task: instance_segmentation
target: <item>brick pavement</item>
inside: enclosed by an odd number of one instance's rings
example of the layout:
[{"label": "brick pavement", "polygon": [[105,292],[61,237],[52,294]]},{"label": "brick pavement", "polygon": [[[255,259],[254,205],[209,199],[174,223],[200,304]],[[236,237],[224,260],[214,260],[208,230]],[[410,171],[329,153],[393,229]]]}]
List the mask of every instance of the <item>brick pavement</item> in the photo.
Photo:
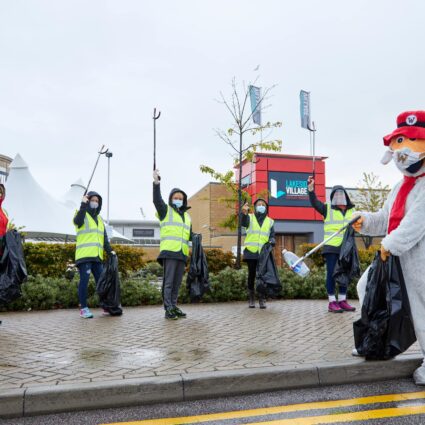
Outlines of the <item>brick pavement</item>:
[{"label": "brick pavement", "polygon": [[[0,389],[116,380],[207,371],[291,365],[305,366],[311,364],[349,359],[353,344],[352,331],[352,322],[359,314],[345,313],[341,315],[327,313],[325,301],[293,300],[271,302],[265,311],[247,309],[246,303],[230,303],[183,306],[188,315],[187,319],[176,321],[165,321],[161,307],[126,308],[123,317],[100,317],[100,310],[94,310],[96,318],[89,320],[80,319],[77,310],[62,310],[38,312],[0,313],[0,320],[4,320],[0,328]],[[420,352],[416,344],[408,352]]]}]

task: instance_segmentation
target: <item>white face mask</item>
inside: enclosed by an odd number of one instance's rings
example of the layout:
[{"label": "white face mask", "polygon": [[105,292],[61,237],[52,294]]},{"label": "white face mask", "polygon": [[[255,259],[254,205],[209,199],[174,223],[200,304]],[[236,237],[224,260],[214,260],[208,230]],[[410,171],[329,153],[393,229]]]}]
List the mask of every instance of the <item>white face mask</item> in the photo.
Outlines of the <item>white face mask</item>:
[{"label": "white face mask", "polygon": [[332,198],[332,205],[347,205],[346,197],[344,191],[340,190],[336,190]]},{"label": "white face mask", "polygon": [[91,201],[90,204],[90,208],[93,209],[97,209],[99,205],[97,202]]},{"label": "white face mask", "polygon": [[399,150],[395,150],[390,149],[386,151],[382,159],[381,158],[381,163],[385,165],[389,163],[393,159],[397,167],[400,171],[404,171],[412,165],[418,162],[425,157],[425,152],[417,152],[413,151],[409,148],[406,147]]}]

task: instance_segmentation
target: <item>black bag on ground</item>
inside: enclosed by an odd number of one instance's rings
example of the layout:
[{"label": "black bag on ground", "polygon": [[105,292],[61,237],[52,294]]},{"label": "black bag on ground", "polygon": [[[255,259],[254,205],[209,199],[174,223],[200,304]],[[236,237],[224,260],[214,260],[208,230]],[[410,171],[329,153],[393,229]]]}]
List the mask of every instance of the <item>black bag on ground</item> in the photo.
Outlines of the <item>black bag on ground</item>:
[{"label": "black bag on ground", "polygon": [[366,292],[361,313],[361,318],[353,324],[355,346],[358,352],[370,360],[387,360],[407,350],[416,340],[408,297],[403,276],[399,258],[391,255],[387,261],[382,261],[378,251],[369,271]]},{"label": "black bag on ground", "polygon": [[5,305],[20,297],[21,295],[21,284],[27,279],[27,272],[23,250],[21,237],[18,231],[12,230],[7,232],[4,238],[5,245],[3,255],[0,264],[0,305]]},{"label": "black bag on ground", "polygon": [[267,297],[277,297],[281,293],[282,287],[278,274],[277,269],[273,255],[273,248],[270,243],[266,243],[262,248],[258,260],[256,274],[256,289],[257,293]]},{"label": "black bag on ground", "polygon": [[118,316],[122,315],[122,311],[120,297],[120,281],[118,269],[118,259],[116,255],[109,255],[106,265],[96,285],[96,291],[99,297],[101,307],[105,310],[110,313],[111,316]]},{"label": "black bag on ground", "polygon": [[192,237],[192,255],[191,255],[189,271],[187,276],[186,285],[190,296],[191,302],[199,302],[205,293],[210,291],[209,275],[207,261],[202,245],[202,234],[193,234]]},{"label": "black bag on ground", "polygon": [[338,260],[333,273],[333,277],[339,286],[347,287],[355,277],[360,277],[360,264],[358,252],[355,240],[355,232],[351,225],[345,231]]}]

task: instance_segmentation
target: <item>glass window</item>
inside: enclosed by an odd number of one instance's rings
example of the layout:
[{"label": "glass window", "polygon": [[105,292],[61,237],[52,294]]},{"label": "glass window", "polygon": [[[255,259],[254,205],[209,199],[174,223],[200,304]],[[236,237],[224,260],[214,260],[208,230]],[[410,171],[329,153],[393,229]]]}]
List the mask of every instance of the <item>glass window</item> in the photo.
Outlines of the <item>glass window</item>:
[{"label": "glass window", "polygon": [[143,237],[150,238],[154,237],[154,229],[142,229],[134,228],[133,231],[133,237]]}]

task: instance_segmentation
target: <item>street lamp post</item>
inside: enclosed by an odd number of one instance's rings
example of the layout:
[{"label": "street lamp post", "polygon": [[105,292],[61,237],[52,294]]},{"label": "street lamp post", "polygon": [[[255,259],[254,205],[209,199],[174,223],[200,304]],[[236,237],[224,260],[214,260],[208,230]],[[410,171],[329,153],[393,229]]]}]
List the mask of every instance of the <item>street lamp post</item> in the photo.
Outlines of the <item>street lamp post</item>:
[{"label": "street lamp post", "polygon": [[113,153],[108,151],[105,154],[108,160],[108,168],[107,187],[107,223],[109,227],[110,215],[110,159],[113,155]]}]

